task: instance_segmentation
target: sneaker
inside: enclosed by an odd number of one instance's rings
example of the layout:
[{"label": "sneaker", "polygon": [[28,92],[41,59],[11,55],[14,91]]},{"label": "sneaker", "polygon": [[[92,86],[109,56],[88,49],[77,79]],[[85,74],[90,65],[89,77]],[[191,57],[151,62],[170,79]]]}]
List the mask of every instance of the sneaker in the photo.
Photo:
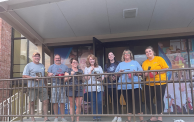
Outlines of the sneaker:
[{"label": "sneaker", "polygon": [[96,118],[94,119],[93,120],[93,121],[97,121],[99,119]]},{"label": "sneaker", "polygon": [[97,121],[101,121],[101,118],[98,118]]},{"label": "sneaker", "polygon": [[118,117],[117,122],[122,122],[122,118],[120,117]]},{"label": "sneaker", "polygon": [[55,117],[54,122],[58,122],[58,118],[56,118]]},{"label": "sneaker", "polygon": [[114,118],[112,121],[113,122],[117,122],[117,119],[119,118],[115,117]]},{"label": "sneaker", "polygon": [[62,122],[66,122],[68,121],[64,118],[61,118],[61,120]]}]

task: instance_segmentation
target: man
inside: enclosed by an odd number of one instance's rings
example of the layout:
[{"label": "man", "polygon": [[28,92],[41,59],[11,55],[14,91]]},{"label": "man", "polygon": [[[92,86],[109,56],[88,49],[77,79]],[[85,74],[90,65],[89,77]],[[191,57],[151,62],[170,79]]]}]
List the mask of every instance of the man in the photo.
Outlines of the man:
[{"label": "man", "polygon": [[[60,103],[60,108],[61,114],[65,114],[64,113],[66,98],[65,90],[64,86],[62,86],[64,83],[64,79],[62,78],[53,78],[52,81],[52,86],[59,86],[57,87],[53,87],[52,90],[51,103],[53,103],[54,114],[57,115],[58,111],[58,103]],[[61,63],[61,59],[60,55],[56,54],[54,57],[54,59],[55,63],[49,67],[48,72],[48,76],[55,76],[60,74],[64,74],[67,71],[68,67],[66,65],[62,64]],[[54,122],[58,122],[58,117],[56,116],[54,120]],[[68,121],[63,117],[60,119],[64,122]]]},{"label": "man", "polygon": [[[45,85],[43,81],[44,80],[38,79],[31,79],[33,80],[28,80],[28,87],[32,87],[30,88],[29,89],[29,99],[30,101],[29,106],[29,110],[31,110],[31,114],[34,115],[34,105],[37,95],[42,103],[43,101],[43,108],[44,114],[47,115],[48,109],[48,98],[49,98],[47,93],[47,89],[46,88],[42,88],[42,86],[46,86]],[[45,68],[43,64],[39,63],[40,59],[40,54],[38,52],[34,52],[32,57],[33,61],[33,62],[27,64],[24,69],[23,74],[23,78],[31,78],[40,77],[44,76],[44,72]],[[45,115],[44,119],[44,121],[50,121]],[[35,121],[34,117],[31,117],[32,121]],[[39,89],[37,88],[38,86],[39,88]]]}]

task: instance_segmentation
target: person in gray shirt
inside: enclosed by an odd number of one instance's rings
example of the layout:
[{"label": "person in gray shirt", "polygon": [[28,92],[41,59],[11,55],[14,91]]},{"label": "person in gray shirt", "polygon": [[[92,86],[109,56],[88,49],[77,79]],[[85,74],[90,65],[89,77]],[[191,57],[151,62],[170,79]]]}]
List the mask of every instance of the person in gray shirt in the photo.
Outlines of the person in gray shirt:
[{"label": "person in gray shirt", "polygon": [[[60,108],[61,114],[65,114],[64,113],[66,98],[66,93],[64,85],[63,87],[64,82],[64,78],[52,78],[52,81],[51,81],[53,88],[52,87],[51,99],[51,103],[53,103],[53,107],[55,115],[59,114],[58,113],[58,103],[60,104]],[[68,67],[66,65],[62,64],[61,63],[61,59],[60,55],[56,54],[54,57],[54,59],[55,63],[48,68],[48,76],[60,76],[65,74],[65,72],[67,72]],[[58,122],[58,117],[56,116],[54,120],[54,122]],[[64,122],[68,121],[63,117],[60,119]],[[53,86],[58,86],[56,87]]]},{"label": "person in gray shirt", "polygon": [[[31,113],[33,116],[34,112],[34,100],[35,102],[37,95],[42,103],[43,101],[43,108],[44,114],[47,115],[48,109],[48,102],[49,96],[48,98],[47,90],[46,88],[42,88],[42,86],[45,86],[44,81],[40,79],[35,79],[31,80],[28,80],[29,93],[28,91],[28,93],[30,102],[29,105],[29,111],[31,108]],[[34,52],[32,57],[33,61],[33,62],[27,64],[24,69],[23,74],[23,78],[32,78],[45,76],[44,75],[45,68],[43,64],[39,63],[40,59],[40,54],[38,52]],[[49,121],[47,117],[45,115],[44,119],[44,121]],[[35,121],[34,117],[31,117],[32,121]],[[37,87],[39,87],[39,91],[38,89]]]},{"label": "person in gray shirt", "polygon": [[[102,97],[104,89],[102,84],[101,84],[104,78],[104,75],[101,75],[97,76],[85,76],[85,80],[87,81],[88,87],[87,85],[86,90],[88,94],[88,101],[91,101],[92,103],[93,110],[93,114],[102,114]],[[86,67],[85,68],[84,74],[102,74],[103,72],[102,68],[98,64],[97,57],[96,57],[92,54],[90,54],[87,58],[86,65],[88,66]],[[101,121],[101,117],[100,116],[96,117],[98,116],[93,116],[93,121]],[[94,86],[89,86],[91,84]],[[96,105],[97,102],[97,107]],[[96,111],[97,109],[97,113]]]}]

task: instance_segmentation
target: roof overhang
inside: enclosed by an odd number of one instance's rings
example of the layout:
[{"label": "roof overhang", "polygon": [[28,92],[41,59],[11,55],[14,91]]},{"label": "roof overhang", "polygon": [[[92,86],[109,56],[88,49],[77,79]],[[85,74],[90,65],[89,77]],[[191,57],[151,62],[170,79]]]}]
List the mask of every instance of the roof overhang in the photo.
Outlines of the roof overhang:
[{"label": "roof overhang", "polygon": [[[130,0],[7,0],[9,1],[0,2],[0,17],[3,19],[23,35],[34,43],[41,43],[47,46],[67,45],[78,44],[92,43],[92,38],[95,37],[103,42],[116,41],[133,40],[155,38],[160,38],[178,36],[189,36],[194,35],[194,15],[192,14],[194,11],[193,5],[194,1],[188,0],[166,0],[162,1],[152,0],[145,0],[147,1],[138,0],[134,1]],[[129,8],[138,8],[137,18],[123,18],[123,10]]]}]

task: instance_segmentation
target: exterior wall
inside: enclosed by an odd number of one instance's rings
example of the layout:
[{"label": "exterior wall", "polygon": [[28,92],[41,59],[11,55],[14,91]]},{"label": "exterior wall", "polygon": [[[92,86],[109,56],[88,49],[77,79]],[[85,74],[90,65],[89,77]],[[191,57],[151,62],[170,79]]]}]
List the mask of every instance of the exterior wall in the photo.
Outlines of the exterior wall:
[{"label": "exterior wall", "polygon": [[[11,58],[11,26],[5,22],[5,21],[0,18],[0,79],[9,79],[10,77]],[[5,90],[0,90],[0,103],[8,98],[10,93],[7,89],[7,91]],[[6,81],[0,81],[0,88],[6,88],[10,87],[10,82]],[[4,109],[4,114],[7,114],[8,110],[7,112],[8,109]]]}]

